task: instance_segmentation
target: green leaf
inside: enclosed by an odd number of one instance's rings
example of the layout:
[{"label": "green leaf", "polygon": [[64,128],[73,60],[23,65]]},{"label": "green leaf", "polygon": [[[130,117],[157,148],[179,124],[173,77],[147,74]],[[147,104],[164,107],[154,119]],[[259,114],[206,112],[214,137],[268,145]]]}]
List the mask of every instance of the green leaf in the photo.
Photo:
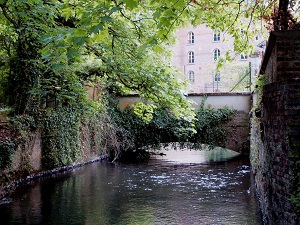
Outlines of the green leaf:
[{"label": "green leaf", "polygon": [[161,11],[156,11],[153,15],[154,20],[155,18],[159,18],[161,15]]},{"label": "green leaf", "polygon": [[99,43],[105,40],[106,40],[109,35],[108,30],[103,30],[97,34],[96,33],[92,39],[97,43]]},{"label": "green leaf", "polygon": [[101,22],[105,23],[106,21],[108,23],[112,21],[112,18],[109,16],[105,16],[101,18]]},{"label": "green leaf", "polygon": [[174,10],[170,9],[166,10],[164,13],[164,17],[167,18],[173,18],[174,16]]},{"label": "green leaf", "polygon": [[87,36],[87,31],[85,29],[77,28],[79,29],[75,29],[74,36],[76,37],[80,37]]},{"label": "green leaf", "polygon": [[81,46],[85,44],[88,40],[88,37],[74,37],[73,42],[75,43],[73,44],[81,45]]},{"label": "green leaf", "polygon": [[137,8],[138,4],[138,1],[136,0],[123,0],[123,2],[127,5],[125,6],[129,9],[132,9]]},{"label": "green leaf", "polygon": [[157,45],[153,47],[153,51],[157,53],[161,53],[164,52],[164,49],[160,46]]},{"label": "green leaf", "polygon": [[51,35],[46,35],[46,36],[41,39],[43,40],[41,40],[43,44],[50,44],[48,43],[52,42],[53,38]]},{"label": "green leaf", "polygon": [[89,26],[90,25],[92,21],[90,17],[83,17],[80,22],[81,25],[85,26]]},{"label": "green leaf", "polygon": [[65,18],[67,21],[70,17],[72,13],[72,9],[69,7],[67,7],[61,10],[61,14],[64,18],[65,16]]},{"label": "green leaf", "polygon": [[65,64],[59,63],[54,63],[52,66],[53,69],[56,70],[60,70],[64,68],[65,66]]},{"label": "green leaf", "polygon": [[107,12],[112,13],[122,10],[121,9],[121,8],[116,6],[117,7],[114,7]]},{"label": "green leaf", "polygon": [[103,29],[103,24],[102,23],[98,23],[100,24],[91,27],[91,32],[95,34],[97,34],[99,31]]},{"label": "green leaf", "polygon": [[52,55],[51,50],[49,48],[45,48],[41,50],[42,59],[50,60]]},{"label": "green leaf", "polygon": [[70,59],[74,58],[74,57],[78,56],[79,50],[77,49],[70,48],[72,49],[68,49],[67,53],[67,57]]},{"label": "green leaf", "polygon": [[55,42],[59,42],[63,40],[64,39],[64,35],[63,34],[59,34],[55,39]]}]

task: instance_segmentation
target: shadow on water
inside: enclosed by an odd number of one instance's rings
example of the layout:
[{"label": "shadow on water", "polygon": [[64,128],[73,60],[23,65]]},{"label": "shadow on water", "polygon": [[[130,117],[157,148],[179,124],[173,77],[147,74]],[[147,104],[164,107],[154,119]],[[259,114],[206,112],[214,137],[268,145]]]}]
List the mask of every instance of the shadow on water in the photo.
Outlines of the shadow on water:
[{"label": "shadow on water", "polygon": [[119,225],[138,224],[171,224],[175,225],[208,224],[246,224],[255,225],[261,223],[250,172],[249,161],[236,155],[231,155],[226,162],[224,156],[225,152],[217,152],[199,151],[177,151],[168,149],[163,155],[155,155],[147,163],[135,164],[116,164],[105,161],[95,163],[50,178],[44,179],[21,188],[13,195],[9,203],[0,205],[0,216],[1,224],[66,224],[91,225],[114,224]]}]

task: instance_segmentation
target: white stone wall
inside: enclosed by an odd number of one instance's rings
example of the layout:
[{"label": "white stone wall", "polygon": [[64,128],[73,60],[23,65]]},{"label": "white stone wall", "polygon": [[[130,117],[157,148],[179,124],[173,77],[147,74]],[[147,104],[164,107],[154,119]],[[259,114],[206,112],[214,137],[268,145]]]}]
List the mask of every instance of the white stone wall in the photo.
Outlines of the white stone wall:
[{"label": "white stone wall", "polygon": [[[231,109],[233,109],[239,112],[243,112],[246,114],[250,113],[251,107],[251,94],[249,93],[211,93],[206,95],[202,94],[191,94],[186,98],[189,100],[193,101],[192,107],[196,109],[199,109],[202,101],[205,97],[206,98],[205,105],[205,107],[216,109],[222,108],[226,106]],[[138,102],[142,100],[136,95],[129,95],[127,96],[122,96],[118,97],[119,103],[119,105],[122,110],[133,105],[136,102]]]}]

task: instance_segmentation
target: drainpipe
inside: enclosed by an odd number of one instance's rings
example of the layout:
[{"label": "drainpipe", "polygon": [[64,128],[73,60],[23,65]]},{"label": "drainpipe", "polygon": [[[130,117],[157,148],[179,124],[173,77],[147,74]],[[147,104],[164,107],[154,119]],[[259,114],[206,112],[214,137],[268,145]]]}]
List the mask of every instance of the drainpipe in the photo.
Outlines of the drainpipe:
[{"label": "drainpipe", "polygon": [[251,91],[252,83],[252,72],[253,74],[251,62],[249,62],[249,88],[250,94],[252,90]]},{"label": "drainpipe", "polygon": [[212,72],[213,85],[213,92],[215,92],[214,85],[214,80],[215,82],[214,77],[214,72]]}]

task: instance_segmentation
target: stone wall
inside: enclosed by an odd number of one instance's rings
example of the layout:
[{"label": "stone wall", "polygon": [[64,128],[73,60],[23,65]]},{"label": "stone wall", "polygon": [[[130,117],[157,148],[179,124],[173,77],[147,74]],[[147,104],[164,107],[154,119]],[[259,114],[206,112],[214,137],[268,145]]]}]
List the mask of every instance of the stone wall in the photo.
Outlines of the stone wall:
[{"label": "stone wall", "polygon": [[11,172],[26,170],[33,171],[37,171],[41,170],[41,135],[40,131],[36,131],[38,132],[28,134],[28,139],[26,142],[19,145],[18,146],[16,151],[13,155],[12,160],[12,166],[10,169]]},{"label": "stone wall", "polygon": [[299,219],[296,213],[294,204],[291,200],[292,191],[296,188],[292,182],[293,179],[299,171],[295,171],[292,165],[295,161],[299,160],[300,144],[300,59],[300,31],[278,31],[271,34],[265,57],[261,69],[261,74],[267,74],[268,80],[260,92],[262,98],[258,98],[252,111],[251,126],[251,160],[253,171],[255,176],[257,191],[259,196],[265,224],[299,224]]},{"label": "stone wall", "polygon": [[16,151],[12,155],[11,167],[0,170],[0,202],[6,195],[15,190],[16,187],[22,184],[42,176],[48,176],[59,172],[68,170],[91,162],[100,160],[108,157],[106,149],[98,143],[98,136],[101,136],[99,129],[96,129],[94,124],[86,124],[82,123],[81,126],[80,146],[81,154],[79,158],[72,165],[68,165],[50,170],[46,170],[42,168],[42,146],[41,131],[37,130],[34,132],[27,133],[27,138],[17,146]]}]

